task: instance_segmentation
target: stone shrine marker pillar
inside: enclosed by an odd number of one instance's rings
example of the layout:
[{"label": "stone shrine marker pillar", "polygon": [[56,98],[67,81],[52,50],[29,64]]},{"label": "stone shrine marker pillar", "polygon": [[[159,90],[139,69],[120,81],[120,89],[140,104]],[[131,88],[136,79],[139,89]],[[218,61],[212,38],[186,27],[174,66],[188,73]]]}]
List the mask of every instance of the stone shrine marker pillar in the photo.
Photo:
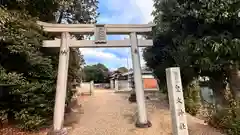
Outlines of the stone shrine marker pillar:
[{"label": "stone shrine marker pillar", "polygon": [[171,115],[172,121],[173,135],[188,135],[188,129],[186,115],[184,101],[182,86],[180,72],[180,68],[178,67],[174,67],[170,68],[167,68],[166,71],[167,84],[169,100]]}]

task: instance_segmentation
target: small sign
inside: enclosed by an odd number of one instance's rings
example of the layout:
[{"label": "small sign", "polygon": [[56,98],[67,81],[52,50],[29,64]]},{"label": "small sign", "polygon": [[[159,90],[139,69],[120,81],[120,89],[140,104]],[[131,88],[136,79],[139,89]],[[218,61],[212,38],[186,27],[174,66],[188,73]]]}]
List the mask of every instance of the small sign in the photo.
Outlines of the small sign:
[{"label": "small sign", "polygon": [[98,44],[106,43],[107,38],[106,34],[106,30],[105,25],[97,24],[95,26],[95,43]]}]

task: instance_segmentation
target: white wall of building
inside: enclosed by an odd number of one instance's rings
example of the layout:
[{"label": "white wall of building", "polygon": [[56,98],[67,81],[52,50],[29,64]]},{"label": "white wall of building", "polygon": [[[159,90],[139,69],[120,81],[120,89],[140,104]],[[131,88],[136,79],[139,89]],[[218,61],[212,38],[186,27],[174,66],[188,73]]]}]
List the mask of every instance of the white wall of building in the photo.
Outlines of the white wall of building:
[{"label": "white wall of building", "polygon": [[78,89],[78,93],[89,93],[91,89],[91,83],[89,82],[84,82],[80,84],[80,88]]},{"label": "white wall of building", "polygon": [[147,75],[142,75],[142,78],[154,78],[154,76],[153,75],[145,74]]},{"label": "white wall of building", "polygon": [[119,80],[119,90],[128,90],[129,88],[128,80]]}]

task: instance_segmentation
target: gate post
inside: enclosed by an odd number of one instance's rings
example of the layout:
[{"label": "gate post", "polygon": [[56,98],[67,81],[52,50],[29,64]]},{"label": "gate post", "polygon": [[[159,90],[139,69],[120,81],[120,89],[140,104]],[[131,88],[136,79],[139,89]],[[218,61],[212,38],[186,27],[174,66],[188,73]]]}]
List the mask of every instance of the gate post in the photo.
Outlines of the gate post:
[{"label": "gate post", "polygon": [[94,81],[92,81],[94,80],[90,81],[90,95],[93,95],[94,89]]},{"label": "gate post", "polygon": [[67,32],[63,32],[61,36],[61,41],[59,57],[58,73],[57,80],[56,92],[55,101],[54,114],[53,129],[54,131],[52,132],[59,132],[62,128],[62,127],[64,120],[65,102],[67,89],[68,67],[69,55],[70,51],[69,48],[70,38],[70,34]]},{"label": "gate post", "polygon": [[138,47],[137,33],[133,32],[131,34],[130,32],[131,49],[132,59],[134,74],[135,89],[137,102],[138,114],[138,120],[136,123],[136,127],[142,128],[146,128],[151,127],[152,124],[151,123],[147,118],[147,114],[145,100],[143,85],[141,70],[140,59]]},{"label": "gate post", "polygon": [[116,78],[114,82],[115,84],[115,91],[117,92],[119,89],[119,82],[118,77],[117,80]]},{"label": "gate post", "polygon": [[114,83],[113,79],[110,79],[110,89],[112,90],[114,88],[114,84],[112,83]]}]

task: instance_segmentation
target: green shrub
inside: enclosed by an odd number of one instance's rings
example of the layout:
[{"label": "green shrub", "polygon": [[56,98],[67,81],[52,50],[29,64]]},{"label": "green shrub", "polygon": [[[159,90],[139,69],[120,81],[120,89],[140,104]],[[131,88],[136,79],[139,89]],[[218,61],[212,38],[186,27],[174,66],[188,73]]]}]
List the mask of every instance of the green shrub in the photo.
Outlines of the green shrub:
[{"label": "green shrub", "polygon": [[[47,50],[42,48],[42,41],[46,39],[52,39],[51,35],[44,33],[40,27],[36,23],[36,19],[28,15],[22,11],[10,11],[0,7],[0,29],[2,34],[0,36],[0,56],[1,60],[0,67],[0,84],[12,84],[16,86],[10,88],[10,97],[5,101],[0,101],[0,120],[2,121],[6,119],[16,122],[17,126],[23,129],[31,130],[35,130],[52,122],[55,97],[57,74],[58,58],[59,54]],[[74,93],[71,88],[70,82],[78,76],[77,72],[80,65],[74,58],[73,62],[69,62],[69,73],[67,93],[66,104],[70,102]],[[81,57],[76,53],[74,53],[76,58]]]},{"label": "green shrub", "polygon": [[195,101],[189,98],[186,98],[185,101],[185,106],[186,112],[187,112],[192,115],[195,116],[197,115],[201,106],[199,103],[193,102]]},{"label": "green shrub", "polygon": [[240,118],[236,119],[234,119],[229,122],[229,127],[228,125],[226,133],[229,135],[239,135],[240,131]]},{"label": "green shrub", "polygon": [[222,130],[229,135],[239,135],[240,131],[240,108],[234,108],[228,107],[230,108],[224,108],[220,110],[218,110],[213,114],[211,116],[208,122],[208,123],[214,127]]},{"label": "green shrub", "polygon": [[[33,18],[29,18],[29,16],[20,14],[17,12],[6,12],[6,10],[0,8],[0,12],[5,12],[8,18],[0,24],[0,28],[2,33],[0,43],[1,43],[0,50],[1,63],[0,68],[0,84],[14,84],[15,86],[10,88],[9,98],[5,101],[1,102],[0,115],[3,120],[5,116],[10,120],[16,122],[17,126],[24,129],[30,130],[34,130],[42,126],[48,122],[52,120],[53,109],[54,103],[55,94],[56,72],[57,66],[53,63],[57,63],[57,59],[53,57],[59,55],[56,53],[51,55],[41,50],[42,42],[47,36],[42,31]],[[2,18],[2,14],[0,14],[0,18]]]},{"label": "green shrub", "polygon": [[[193,82],[189,84],[186,88],[183,88],[184,98],[186,112],[188,112],[190,114],[194,116],[197,115],[201,107],[200,89],[200,87],[197,81],[193,81]],[[161,84],[160,87],[160,91],[168,96],[165,97],[167,98],[165,99],[169,101],[169,100],[167,88],[167,86],[163,84]]]},{"label": "green shrub", "polygon": [[21,74],[11,73],[6,73],[4,69],[1,68],[0,81],[0,83],[9,84],[13,84],[17,85],[13,87],[10,92],[10,98],[2,104],[1,105],[1,119],[6,119],[6,117],[10,120],[14,120],[16,123],[18,127],[29,130],[33,130],[38,128],[42,126],[52,119],[52,115],[54,102],[54,96],[55,90],[53,82],[49,82],[47,81],[39,83],[38,81],[31,82],[31,83],[24,78]]},{"label": "green shrub", "polygon": [[201,106],[200,95],[200,89],[199,85],[197,81],[193,81],[192,83],[187,86],[184,90],[184,94],[185,104],[186,112],[187,112],[194,116],[198,113]]}]

